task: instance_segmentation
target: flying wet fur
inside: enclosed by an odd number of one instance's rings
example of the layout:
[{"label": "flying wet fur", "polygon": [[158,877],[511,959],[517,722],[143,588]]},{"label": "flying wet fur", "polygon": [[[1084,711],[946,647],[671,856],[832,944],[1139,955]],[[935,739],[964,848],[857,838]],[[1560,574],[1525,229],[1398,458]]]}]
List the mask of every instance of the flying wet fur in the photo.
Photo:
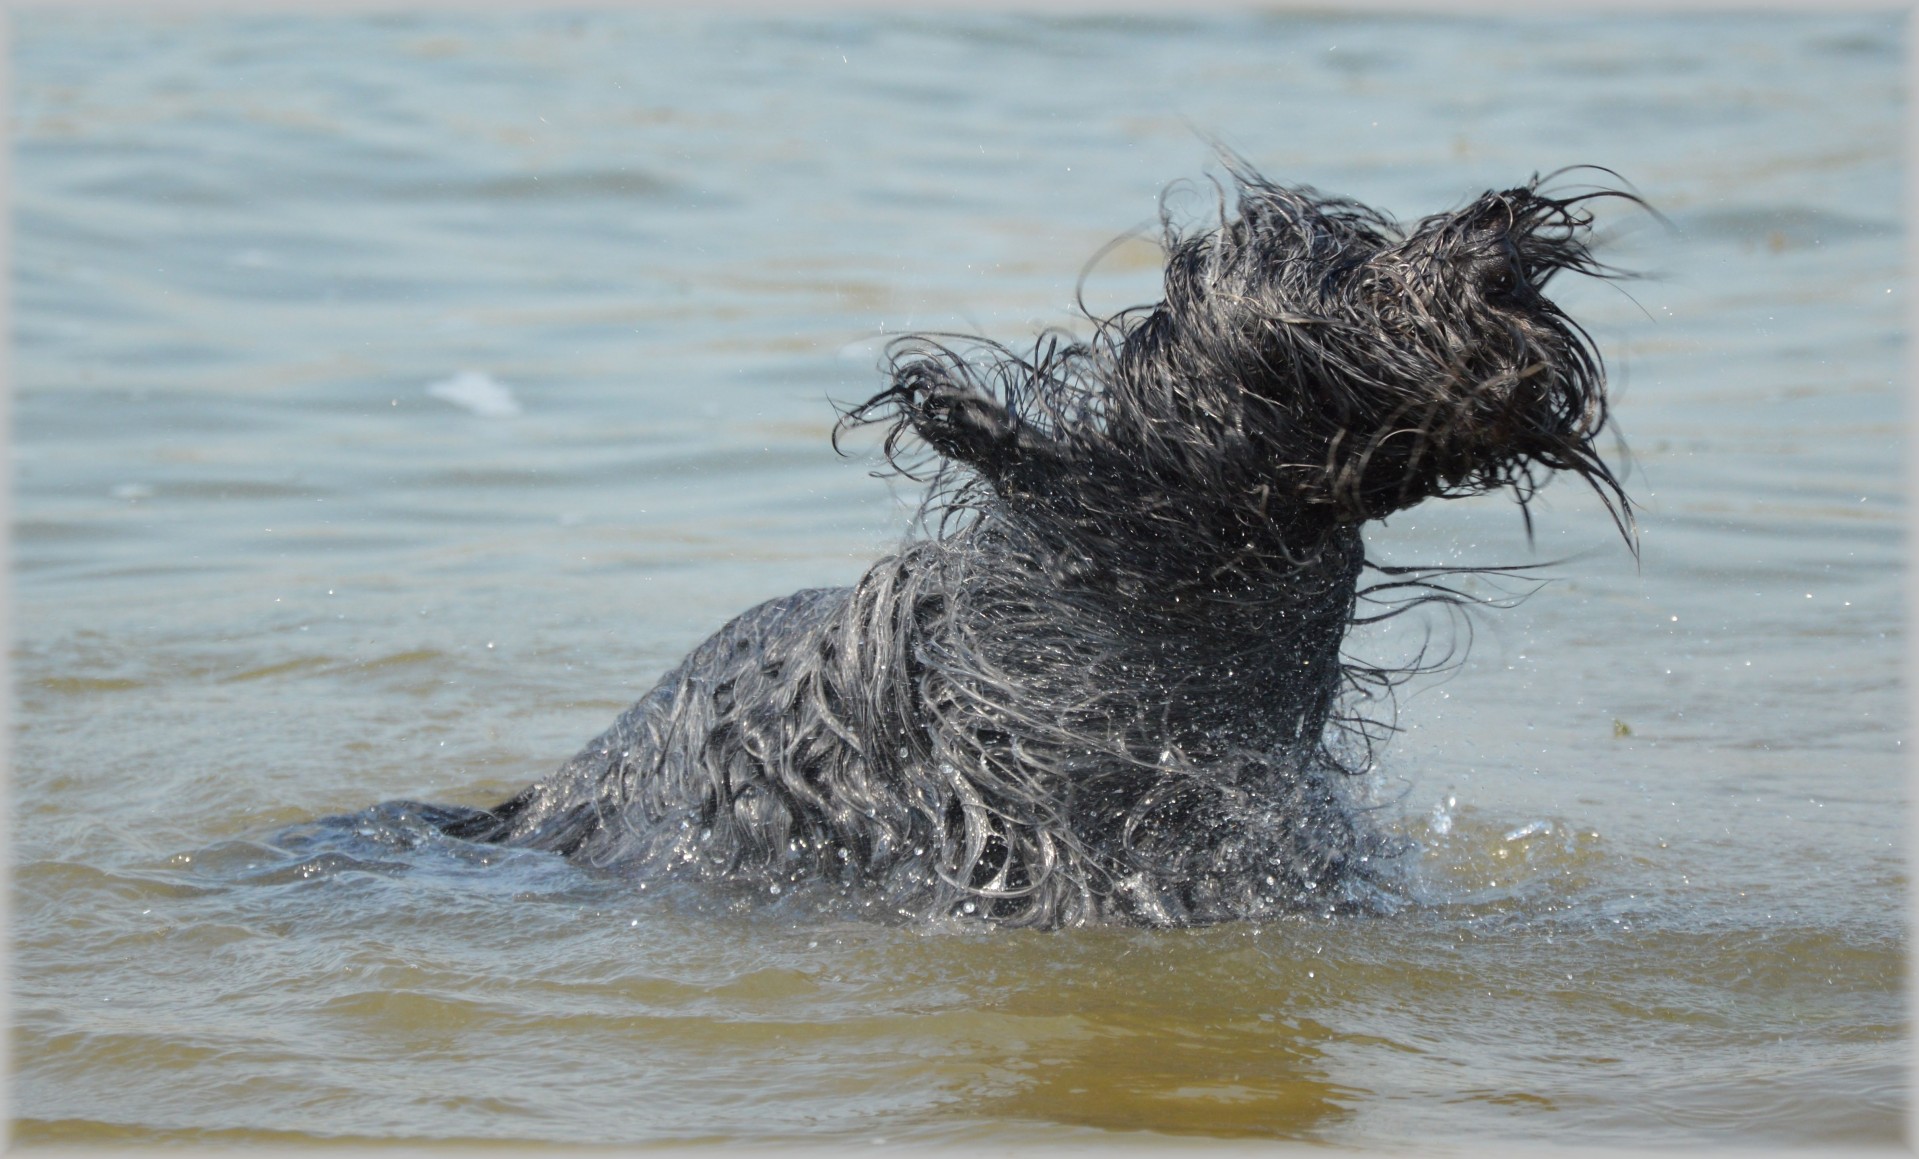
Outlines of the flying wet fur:
[{"label": "flying wet fur", "polygon": [[[895,469],[930,482],[921,534],[846,588],[807,590],[753,608],[715,633],[561,770],[491,810],[434,809],[429,816],[454,837],[547,850],[640,879],[718,880],[768,888],[831,885],[892,915],[973,914],[1004,925],[1179,924],[1373,907],[1390,895],[1380,870],[1392,852],[1350,798],[1380,730],[1366,709],[1399,674],[1341,659],[1341,640],[1360,615],[1363,524],[1428,499],[1510,489],[1521,504],[1555,471],[1587,480],[1630,536],[1631,506],[1593,443],[1608,423],[1602,365],[1590,338],[1543,295],[1558,272],[1608,276],[1589,250],[1592,198],[1636,196],[1608,190],[1554,198],[1535,180],[1405,228],[1356,201],[1271,183],[1237,161],[1229,167],[1237,205],[1213,228],[1182,231],[1164,213],[1165,300],[1093,321],[1090,339],[1048,333],[1025,355],[985,340],[915,337],[892,344],[888,388],[842,415],[842,429],[876,425]],[[1412,586],[1418,597],[1445,594],[1426,579],[1390,575],[1366,590]]]}]

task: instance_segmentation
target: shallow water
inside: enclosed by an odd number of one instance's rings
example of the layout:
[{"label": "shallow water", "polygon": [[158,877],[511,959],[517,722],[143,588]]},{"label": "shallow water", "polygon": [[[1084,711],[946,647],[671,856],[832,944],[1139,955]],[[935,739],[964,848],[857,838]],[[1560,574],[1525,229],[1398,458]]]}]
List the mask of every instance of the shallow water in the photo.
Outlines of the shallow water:
[{"label": "shallow water", "polygon": [[[1051,1141],[1272,1138],[1353,1145],[1893,1142],[1907,1103],[1902,245],[1903,24],[1892,15],[1490,19],[850,17],[14,15],[14,1111],[19,1141]],[[1396,915],[1166,932],[905,927],[822,915],[804,900],[694,896],[591,877],[547,856],[426,841],[405,849],[303,843],[307,821],[395,797],[488,804],[567,758],[705,633],[759,599],[852,578],[903,535],[915,496],[830,450],[831,405],[871,394],[882,336],[911,328],[976,330],[1009,340],[1064,323],[1084,260],[1155,213],[1161,188],[1209,168],[1211,132],[1268,171],[1416,216],[1569,163],[1611,166],[1668,215],[1671,229],[1614,205],[1607,256],[1652,278],[1555,288],[1608,355],[1644,538],[1636,565],[1591,497],[1559,485],[1537,503],[1534,545],[1508,500],[1429,505],[1372,530],[1374,556],[1397,563],[1557,563],[1519,606],[1475,613],[1458,669],[1408,686],[1375,791],[1403,835],[1415,905]],[[1156,251],[1136,241],[1110,253],[1085,286],[1100,311],[1154,296]],[[1418,632],[1404,621],[1352,648],[1405,656]],[[1191,221],[1213,196],[1203,182],[1174,200]],[[1468,629],[1427,620],[1442,646]]]}]

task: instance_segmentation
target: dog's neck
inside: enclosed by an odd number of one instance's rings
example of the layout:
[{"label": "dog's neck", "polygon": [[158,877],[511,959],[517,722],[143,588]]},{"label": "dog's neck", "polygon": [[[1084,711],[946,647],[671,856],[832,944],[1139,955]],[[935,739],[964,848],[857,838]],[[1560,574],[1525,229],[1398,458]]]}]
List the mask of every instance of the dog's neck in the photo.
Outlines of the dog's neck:
[{"label": "dog's neck", "polygon": [[1358,526],[1319,518],[1319,512],[1278,511],[1276,520],[1247,515],[1247,505],[1169,498],[1120,514],[1090,510],[1076,494],[999,495],[980,515],[983,534],[1016,540],[1060,588],[1089,592],[1108,592],[1124,600],[1172,612],[1185,607],[1318,604],[1326,587],[1352,589],[1364,547]]},{"label": "dog's neck", "polygon": [[[979,566],[968,566],[968,609],[961,617],[968,647],[989,661],[986,669],[1015,679],[1027,704],[1051,702],[1060,717],[1081,716],[1088,734],[1124,735],[1126,748],[1149,759],[1171,748],[1196,756],[1228,746],[1302,753],[1318,745],[1338,690],[1339,647],[1352,614],[1364,549],[1357,527],[1338,527],[1292,559],[1275,552],[1197,553],[1175,535],[1134,542],[1107,528],[1028,519],[1002,509],[988,511],[970,533],[945,542],[961,561],[978,553]],[[1195,533],[1189,540],[1212,542],[1215,538]]]}]

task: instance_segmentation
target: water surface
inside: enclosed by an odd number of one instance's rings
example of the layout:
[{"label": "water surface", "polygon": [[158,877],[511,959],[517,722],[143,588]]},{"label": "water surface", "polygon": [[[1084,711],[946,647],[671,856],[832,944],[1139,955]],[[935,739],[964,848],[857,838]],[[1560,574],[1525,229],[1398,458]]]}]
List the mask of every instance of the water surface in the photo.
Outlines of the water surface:
[{"label": "water surface", "polygon": [[[1892,15],[1399,19],[1217,14],[1190,18],[298,15],[19,12],[13,34],[13,1107],[20,1141],[1011,1142],[1259,1138],[1355,1145],[1890,1143],[1907,1113],[1903,418],[1902,23]],[[1552,581],[1515,607],[1425,625],[1470,650],[1454,672],[1409,684],[1373,791],[1406,838],[1414,905],[1390,919],[1312,919],[1186,931],[1002,932],[825,919],[796,902],[635,890],[543,856],[436,843],[375,853],[300,843],[304,822],[396,797],[488,804],[558,764],[728,616],[797,587],[848,583],[904,535],[916,496],[828,447],[833,407],[873,393],[885,334],[953,328],[1014,340],[1071,318],[1082,263],[1171,200],[1187,221],[1209,212],[1210,150],[1201,129],[1268,171],[1416,216],[1569,164],[1617,169],[1671,221],[1609,207],[1606,256],[1648,279],[1556,289],[1610,359],[1643,539],[1636,563],[1590,494],[1549,487],[1530,542],[1506,499],[1429,505],[1372,530],[1373,555],[1400,564],[1552,563]],[[1157,253],[1143,241],[1118,247],[1085,282],[1101,311],[1154,297]],[[1352,642],[1363,655],[1405,654],[1406,623]]]}]

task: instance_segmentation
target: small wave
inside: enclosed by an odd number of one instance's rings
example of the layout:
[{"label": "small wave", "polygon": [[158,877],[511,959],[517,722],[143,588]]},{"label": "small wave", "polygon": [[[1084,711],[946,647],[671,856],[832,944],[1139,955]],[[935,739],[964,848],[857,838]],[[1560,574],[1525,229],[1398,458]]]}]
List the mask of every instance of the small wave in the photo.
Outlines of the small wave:
[{"label": "small wave", "polygon": [[425,387],[426,394],[486,418],[505,418],[519,415],[522,409],[509,387],[482,371],[462,370],[451,378],[432,383]]},{"label": "small wave", "polygon": [[443,835],[440,825],[471,810],[406,801],[390,801],[353,814],[327,816],[289,826],[257,839],[228,841],[171,858],[170,867],[204,886],[277,886],[369,876],[395,882],[406,878],[422,885],[456,883],[463,893],[540,895],[575,890],[589,879],[569,863],[549,854],[469,843]]}]

